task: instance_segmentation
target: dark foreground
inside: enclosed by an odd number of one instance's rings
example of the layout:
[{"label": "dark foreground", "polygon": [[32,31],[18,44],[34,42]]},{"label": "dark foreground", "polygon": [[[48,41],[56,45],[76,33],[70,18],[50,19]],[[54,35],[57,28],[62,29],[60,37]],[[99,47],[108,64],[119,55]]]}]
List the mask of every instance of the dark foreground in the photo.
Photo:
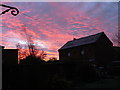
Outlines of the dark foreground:
[{"label": "dark foreground", "polygon": [[61,63],[57,62],[59,63],[48,63],[32,65],[26,65],[8,66],[3,65],[3,73],[2,90],[14,90],[12,89],[19,90],[30,89],[37,90],[49,88],[51,89],[58,88],[73,89],[77,89],[92,88],[106,88],[115,90],[116,89],[120,89],[120,72],[114,72],[112,71],[106,72],[93,69],[94,68],[86,67],[84,64],[83,66],[77,65],[73,63],[69,63],[65,64]]}]

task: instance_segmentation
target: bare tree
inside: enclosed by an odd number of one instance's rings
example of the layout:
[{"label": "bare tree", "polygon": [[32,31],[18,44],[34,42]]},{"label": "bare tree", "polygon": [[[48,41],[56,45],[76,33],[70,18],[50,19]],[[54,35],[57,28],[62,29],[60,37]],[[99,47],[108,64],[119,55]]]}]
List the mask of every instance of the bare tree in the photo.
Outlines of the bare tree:
[{"label": "bare tree", "polygon": [[16,43],[16,47],[18,50],[18,60],[20,60],[26,58],[27,55],[28,57],[28,53],[27,50],[23,48],[23,46],[18,43],[17,45]]},{"label": "bare tree", "polygon": [[26,26],[23,26],[22,29],[23,33],[24,31],[24,36],[22,33],[22,36],[26,38],[26,45],[20,45],[19,42],[16,46],[18,50],[19,55],[18,59],[19,57],[19,60],[27,57],[28,56],[30,56],[38,58],[41,60],[45,59],[46,55],[47,55],[46,52],[41,49],[36,47],[35,44],[32,39],[31,36],[27,31]]},{"label": "bare tree", "polygon": [[113,42],[114,42],[118,45],[116,46],[120,46],[120,30],[117,30],[119,31],[115,34],[113,40],[112,38]]}]

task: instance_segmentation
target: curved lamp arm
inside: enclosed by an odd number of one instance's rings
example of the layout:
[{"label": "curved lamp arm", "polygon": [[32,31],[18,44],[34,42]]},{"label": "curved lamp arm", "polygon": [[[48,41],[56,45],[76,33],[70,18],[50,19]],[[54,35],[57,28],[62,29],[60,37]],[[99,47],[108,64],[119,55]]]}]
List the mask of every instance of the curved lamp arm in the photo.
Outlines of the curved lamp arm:
[{"label": "curved lamp arm", "polygon": [[0,15],[4,14],[10,10],[11,10],[11,14],[15,16],[19,14],[19,10],[17,8],[9,6],[2,4],[0,4],[0,6],[8,8],[7,10],[6,10],[1,13],[0,14]]}]

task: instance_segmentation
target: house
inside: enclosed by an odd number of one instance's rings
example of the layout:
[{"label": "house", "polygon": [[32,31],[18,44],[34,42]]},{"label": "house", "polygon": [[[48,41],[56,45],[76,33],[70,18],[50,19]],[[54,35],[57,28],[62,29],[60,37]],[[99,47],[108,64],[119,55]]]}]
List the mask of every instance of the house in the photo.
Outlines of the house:
[{"label": "house", "polygon": [[18,63],[18,49],[4,49],[4,46],[0,46],[2,49],[2,64],[9,65],[17,65]]},{"label": "house", "polygon": [[113,46],[114,55],[113,53],[114,57],[112,58],[114,58],[111,65],[111,70],[112,74],[117,75],[119,76],[120,74],[120,47],[116,46]]},{"label": "house", "polygon": [[117,46],[113,46],[114,54],[114,61],[120,61],[120,47]]},{"label": "house", "polygon": [[4,46],[0,46],[0,53],[2,57],[2,89],[5,90],[3,89],[8,89],[12,87],[10,86],[14,86],[16,82],[15,81],[17,77],[17,73],[16,70],[17,72],[18,58],[18,49],[4,49]]},{"label": "house", "polygon": [[108,64],[111,63],[111,62],[113,58],[113,48],[112,50],[113,44],[105,34],[104,32],[102,32],[92,35],[77,39],[75,39],[71,41],[69,41],[58,50],[59,52],[59,59],[64,62],[68,62],[72,61],[73,62],[77,62],[82,64],[87,63],[92,63],[93,66],[104,67]]}]

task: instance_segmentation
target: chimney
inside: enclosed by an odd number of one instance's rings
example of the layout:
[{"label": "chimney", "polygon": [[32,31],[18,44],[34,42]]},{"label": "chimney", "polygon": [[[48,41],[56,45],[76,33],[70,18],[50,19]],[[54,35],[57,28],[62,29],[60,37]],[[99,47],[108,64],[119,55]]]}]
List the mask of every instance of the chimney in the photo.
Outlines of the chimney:
[{"label": "chimney", "polygon": [[76,40],[76,38],[73,38],[73,40]]}]

